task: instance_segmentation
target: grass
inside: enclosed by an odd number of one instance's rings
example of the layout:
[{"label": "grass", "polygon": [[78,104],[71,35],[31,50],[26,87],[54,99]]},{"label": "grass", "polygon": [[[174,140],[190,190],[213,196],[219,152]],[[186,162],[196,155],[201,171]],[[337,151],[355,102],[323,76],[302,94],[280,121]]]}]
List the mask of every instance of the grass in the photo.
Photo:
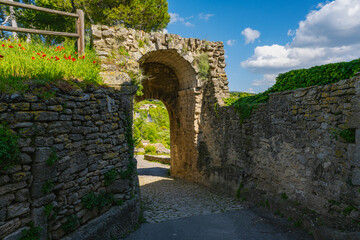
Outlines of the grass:
[{"label": "grass", "polygon": [[32,43],[28,43],[24,41],[18,41],[10,39],[2,39],[0,42],[0,92],[25,92],[29,89],[29,85],[34,82],[44,84],[54,82],[60,80],[78,80],[86,83],[99,84],[103,84],[99,74],[100,70],[96,55],[94,50],[86,49],[85,54],[79,57],[74,46],[67,44],[60,46],[45,46],[44,44]]}]

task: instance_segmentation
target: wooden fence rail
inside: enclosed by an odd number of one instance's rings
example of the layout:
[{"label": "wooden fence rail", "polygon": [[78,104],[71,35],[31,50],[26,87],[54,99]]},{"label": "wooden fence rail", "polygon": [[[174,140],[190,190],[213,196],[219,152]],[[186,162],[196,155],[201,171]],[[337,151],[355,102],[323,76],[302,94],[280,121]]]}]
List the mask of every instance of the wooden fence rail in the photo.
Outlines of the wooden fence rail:
[{"label": "wooden fence rail", "polygon": [[78,38],[77,43],[78,51],[80,55],[84,54],[85,44],[85,36],[84,38],[85,33],[84,26],[85,28],[84,19],[84,12],[77,8],[76,13],[72,13],[55,10],[36,6],[32,5],[15,2],[7,0],[0,0],[0,4],[34,10],[59,15],[76,18],[76,33],[60,32],[24,28],[20,28],[7,26],[0,26],[0,30],[15,32],[46,35],[59,36]]}]

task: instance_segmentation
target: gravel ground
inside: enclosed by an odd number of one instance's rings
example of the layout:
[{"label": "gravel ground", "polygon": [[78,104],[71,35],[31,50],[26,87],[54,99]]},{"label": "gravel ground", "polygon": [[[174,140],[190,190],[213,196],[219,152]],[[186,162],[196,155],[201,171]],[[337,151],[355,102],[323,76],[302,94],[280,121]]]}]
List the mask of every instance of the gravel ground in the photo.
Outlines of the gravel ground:
[{"label": "gravel ground", "polygon": [[145,161],[142,156],[138,156],[138,169],[141,194],[144,210],[144,216],[147,222],[152,223],[160,222],[172,219],[182,218],[197,215],[201,215],[219,213],[233,211],[243,209],[242,205],[236,199],[229,197],[219,195],[202,186],[197,185],[179,180],[175,180],[167,175],[169,166],[163,164]]}]

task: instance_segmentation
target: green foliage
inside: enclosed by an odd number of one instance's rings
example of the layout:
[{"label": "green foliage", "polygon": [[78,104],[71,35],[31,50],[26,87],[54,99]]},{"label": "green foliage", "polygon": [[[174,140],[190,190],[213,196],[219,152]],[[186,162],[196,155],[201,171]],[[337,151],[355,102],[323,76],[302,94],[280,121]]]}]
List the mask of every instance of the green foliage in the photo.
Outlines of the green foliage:
[{"label": "green foliage", "polygon": [[46,160],[46,164],[50,166],[54,165],[58,160],[59,159],[56,152],[54,148],[53,148],[51,153],[48,159]]},{"label": "green foliage", "polygon": [[[138,103],[134,106],[134,112],[137,116],[134,120],[134,137],[140,140],[148,140],[152,143],[162,143],[166,148],[170,148],[170,126],[169,115],[165,106],[162,102],[154,100],[145,100]],[[146,104],[150,104],[155,107],[151,107],[148,109],[139,109]],[[152,122],[148,122],[148,116],[151,116]]]},{"label": "green foliage", "polygon": [[[111,25],[111,26],[120,24],[129,27],[150,32],[164,29],[170,21],[170,16],[168,13],[168,4],[166,0],[133,0],[129,1],[119,0],[93,0],[89,1],[79,0],[36,0],[31,2],[38,6],[69,12],[75,12],[75,9],[81,9],[85,11],[85,22],[86,32],[89,32],[90,26],[93,24]],[[75,26],[73,18],[30,10],[17,10],[17,19],[20,26],[31,28],[44,29],[58,31],[75,32]],[[62,42],[64,38],[60,37],[44,37],[49,42],[53,41]]]},{"label": "green foliage", "polygon": [[78,217],[74,214],[68,216],[66,222],[61,225],[61,226],[65,233],[69,233],[75,231],[76,229],[79,225],[79,221]]},{"label": "green foliage", "polygon": [[332,205],[340,206],[341,203],[335,200],[328,200],[328,203]]},{"label": "green foliage", "polygon": [[113,202],[114,201],[113,194],[102,191],[103,192],[101,192],[97,194],[93,192],[92,192],[86,195],[82,198],[82,206],[86,209],[92,209],[96,207],[99,208],[101,208],[108,205],[111,205]]},{"label": "green foliage", "polygon": [[330,135],[337,140],[338,140],[340,136],[345,142],[350,143],[355,143],[355,136],[356,132],[355,129],[342,129],[344,130],[336,129],[331,129]]},{"label": "green foliage", "polygon": [[287,200],[288,198],[287,194],[286,193],[282,193],[281,196],[281,197],[283,200]]},{"label": "green foliage", "polygon": [[121,199],[117,200],[114,201],[114,202],[116,206],[120,206],[124,204],[124,201]]},{"label": "green foliage", "polygon": [[145,46],[145,42],[143,40],[139,39],[138,41],[139,45],[139,48],[143,48]]},{"label": "green foliage", "polygon": [[208,79],[209,76],[210,66],[208,58],[208,54],[206,53],[204,53],[197,57],[196,61],[198,65],[199,69],[199,76],[204,79]]},{"label": "green foliage", "polygon": [[120,177],[120,178],[124,180],[125,179],[131,180],[134,173],[135,173],[136,167],[136,163],[131,159],[129,164],[128,165],[126,170],[119,173]]},{"label": "green foliage", "polygon": [[151,154],[155,155],[156,154],[156,150],[157,150],[155,146],[154,146],[149,145],[145,146],[145,153],[147,154]]},{"label": "green foliage", "polygon": [[236,192],[236,198],[239,199],[240,199],[241,195],[241,192],[244,186],[243,183],[240,183],[240,184]]},{"label": "green foliage", "polygon": [[302,221],[298,220],[300,221],[295,221],[293,225],[295,227],[302,227]]},{"label": "green foliage", "polygon": [[243,92],[230,92],[230,97],[228,98],[223,99],[225,103],[227,106],[231,105],[235,102],[240,98],[251,96],[255,95],[255,94]]},{"label": "green foliage", "polygon": [[19,150],[18,141],[19,136],[18,136],[11,131],[8,127],[3,124],[0,124],[0,170],[6,170],[10,168],[19,162],[20,148]]},{"label": "green foliage", "polygon": [[49,218],[49,215],[50,217],[52,211],[54,207],[55,206],[51,203],[44,206],[44,213],[47,218]]},{"label": "green foliage", "polygon": [[348,215],[353,211],[357,211],[358,209],[351,205],[347,206],[343,211],[343,213],[346,217]]},{"label": "green foliage", "polygon": [[105,173],[104,178],[105,182],[105,186],[107,186],[114,182],[115,181],[117,176],[117,172],[115,168],[112,169]]},{"label": "green foliage", "polygon": [[29,229],[24,230],[21,232],[21,236],[17,239],[20,240],[40,240],[42,228],[40,226],[36,226],[35,227],[34,222],[30,222],[29,227]]},{"label": "green foliage", "polygon": [[[10,92],[25,91],[29,90],[29,84],[35,84],[44,85],[62,80],[72,80],[76,79],[89,84],[102,84],[102,80],[100,76],[100,65],[96,63],[97,58],[94,50],[86,50],[84,59],[76,54],[76,50],[73,45],[65,45],[62,47],[45,47],[44,44],[28,43],[25,41],[12,41],[0,40],[0,52],[3,57],[0,61],[0,92]],[[50,88],[42,92],[44,98],[51,97],[52,93]]]},{"label": "green foliage", "polygon": [[126,56],[130,56],[128,52],[128,50],[127,52],[124,46],[120,46],[118,50],[119,55]]},{"label": "green foliage", "polygon": [[304,88],[316,85],[324,85],[337,82],[344,79],[348,79],[354,76],[354,74],[360,71],[360,58],[352,61],[317,66],[307,69],[293,70],[283,74],[279,74],[274,85],[267,90],[265,92],[250,96],[241,96],[236,100],[232,97],[229,99],[225,99],[226,105],[233,105],[240,117],[241,125],[244,120],[250,117],[253,110],[257,108],[258,104],[267,102],[269,98],[270,93],[292,90],[300,88]]},{"label": "green foliage", "polygon": [[137,73],[135,73],[132,71],[127,71],[127,73],[131,79],[132,84],[136,86],[137,86],[137,90],[136,95],[138,96],[142,96],[143,94],[142,89],[143,91],[142,78],[144,77],[141,72]]},{"label": "green foliage", "polygon": [[46,180],[42,187],[42,192],[45,194],[47,194],[51,192],[55,186],[54,182],[51,180]]}]

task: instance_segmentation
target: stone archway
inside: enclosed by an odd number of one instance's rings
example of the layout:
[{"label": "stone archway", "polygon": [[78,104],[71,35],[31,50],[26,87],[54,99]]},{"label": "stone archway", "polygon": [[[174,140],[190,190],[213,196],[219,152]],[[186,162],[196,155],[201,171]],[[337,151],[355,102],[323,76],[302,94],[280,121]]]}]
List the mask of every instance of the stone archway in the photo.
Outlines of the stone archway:
[{"label": "stone archway", "polygon": [[[199,168],[199,148],[198,144],[201,137],[201,122],[204,104],[213,108],[218,104],[222,105],[222,98],[228,97],[229,93],[227,79],[225,71],[225,54],[222,42],[212,42],[204,40],[185,38],[173,34],[155,33],[147,33],[135,30],[116,27],[98,26],[92,26],[94,46],[102,62],[102,75],[105,83],[129,96],[133,96],[136,91],[133,86],[131,76],[142,73],[147,76],[143,82],[143,95],[134,97],[139,101],[145,99],[158,99],[165,103],[169,113],[171,129],[171,143],[172,175],[194,181],[201,182],[205,173]],[[201,69],[201,61],[207,61],[209,69]]]},{"label": "stone archway", "polygon": [[182,176],[191,171],[193,159],[197,159],[196,141],[197,133],[194,126],[196,117],[195,110],[200,103],[195,101],[195,90],[199,87],[197,82],[196,73],[191,64],[178,54],[176,50],[159,50],[148,52],[139,60],[141,69],[146,77],[142,83],[144,88],[142,96],[137,96],[136,100],[140,101],[146,99],[157,99],[163,101],[169,113],[170,123],[171,159],[171,169],[172,175],[178,176]]}]

